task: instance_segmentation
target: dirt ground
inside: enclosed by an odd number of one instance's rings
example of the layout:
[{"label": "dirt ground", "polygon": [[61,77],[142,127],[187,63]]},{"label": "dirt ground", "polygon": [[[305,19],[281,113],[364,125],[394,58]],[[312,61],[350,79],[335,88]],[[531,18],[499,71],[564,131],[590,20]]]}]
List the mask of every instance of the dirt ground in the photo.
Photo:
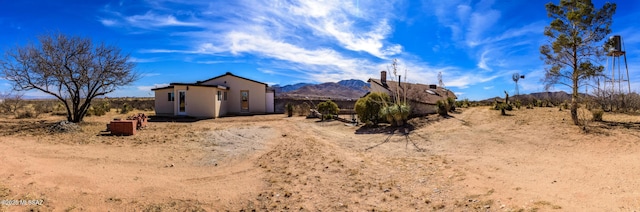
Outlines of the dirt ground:
[{"label": "dirt ground", "polygon": [[87,117],[81,132],[57,134],[47,133],[46,126],[64,118],[53,116],[37,119],[0,118],[0,200],[43,200],[42,205],[0,205],[0,211],[200,211],[237,210],[373,211],[640,211],[640,117],[631,115],[605,114],[603,123],[592,123],[588,133],[571,124],[569,112],[551,108],[523,109],[509,112],[509,116],[499,116],[500,112],[484,107],[464,109],[446,119],[434,116],[410,121],[415,126],[406,130],[396,130],[386,127],[372,129],[346,125],[338,121],[320,122],[315,119],[277,115],[231,117],[191,122],[151,122],[149,127],[130,137],[99,135],[108,121],[120,115],[111,113],[102,117]]}]

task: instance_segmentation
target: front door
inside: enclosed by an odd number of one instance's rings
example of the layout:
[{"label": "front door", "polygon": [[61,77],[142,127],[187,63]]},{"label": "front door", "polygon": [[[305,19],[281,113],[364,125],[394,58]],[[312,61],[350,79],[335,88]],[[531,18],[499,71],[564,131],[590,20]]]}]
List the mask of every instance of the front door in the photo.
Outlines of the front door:
[{"label": "front door", "polygon": [[241,93],[241,112],[249,112],[249,91],[247,90],[242,90]]},{"label": "front door", "polygon": [[178,115],[186,115],[186,91],[182,90],[177,92],[179,93],[178,107]]}]

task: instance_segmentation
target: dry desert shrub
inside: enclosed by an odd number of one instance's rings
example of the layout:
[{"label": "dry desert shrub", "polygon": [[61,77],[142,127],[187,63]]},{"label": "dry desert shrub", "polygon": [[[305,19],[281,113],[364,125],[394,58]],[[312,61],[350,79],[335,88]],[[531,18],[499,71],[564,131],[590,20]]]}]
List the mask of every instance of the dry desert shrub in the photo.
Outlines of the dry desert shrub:
[{"label": "dry desert shrub", "polygon": [[603,121],[603,117],[604,111],[600,109],[593,109],[595,110],[591,110],[592,116],[592,120],[595,121],[599,122]]}]

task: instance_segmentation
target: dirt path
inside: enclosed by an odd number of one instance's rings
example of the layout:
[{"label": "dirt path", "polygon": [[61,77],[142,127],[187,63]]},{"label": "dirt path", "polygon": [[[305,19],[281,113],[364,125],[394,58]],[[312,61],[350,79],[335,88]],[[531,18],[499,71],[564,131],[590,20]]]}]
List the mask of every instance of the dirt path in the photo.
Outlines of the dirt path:
[{"label": "dirt path", "polygon": [[446,120],[433,127],[422,129],[416,133],[431,134],[434,141],[432,148],[435,154],[443,155],[453,160],[454,174],[459,180],[452,189],[465,191],[470,194],[481,194],[491,192],[486,198],[494,200],[498,207],[503,206],[507,209],[525,208],[560,209],[571,211],[593,210],[597,211],[628,210],[640,210],[640,183],[635,179],[640,173],[640,162],[637,156],[638,149],[638,132],[626,130],[609,131],[602,134],[584,134],[576,127],[570,125],[568,112],[560,112],[555,108],[539,108],[512,112],[512,116],[502,117],[495,111],[490,111],[483,108],[473,108],[456,117],[467,122],[466,126],[455,120]]},{"label": "dirt path", "polygon": [[418,120],[422,125],[407,135],[397,131],[392,134],[384,130],[364,130],[338,122],[320,122],[299,117],[285,118],[281,115],[227,118],[189,123],[155,123],[135,137],[104,137],[82,134],[66,135],[62,138],[85,136],[90,142],[78,144],[56,142],[56,138],[15,136],[0,137],[0,199],[45,199],[42,206],[0,206],[0,211],[29,210],[55,211],[135,210],[204,210],[208,211],[249,209],[264,210],[309,210],[354,211],[373,210],[516,211],[555,210],[578,211],[631,211],[640,209],[640,165],[638,155],[640,134],[637,130],[621,128],[606,129],[588,135],[569,123],[569,113],[552,108],[512,111],[510,116],[500,116],[498,112],[481,107],[468,109],[447,119],[434,122]]}]

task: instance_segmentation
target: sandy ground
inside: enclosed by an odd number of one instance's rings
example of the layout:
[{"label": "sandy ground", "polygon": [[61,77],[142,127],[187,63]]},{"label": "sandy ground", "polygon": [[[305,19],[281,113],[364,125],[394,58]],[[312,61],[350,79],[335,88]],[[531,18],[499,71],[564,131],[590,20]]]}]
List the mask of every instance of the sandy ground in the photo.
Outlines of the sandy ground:
[{"label": "sandy ground", "polygon": [[0,205],[0,211],[133,211],[202,211],[235,210],[372,211],[414,211],[640,211],[640,156],[640,117],[627,115],[604,114],[605,123],[593,123],[587,135],[578,127],[571,125],[569,113],[555,108],[524,109],[510,112],[510,116],[500,116],[498,112],[484,107],[468,108],[447,118],[432,117],[412,120],[415,128],[407,131],[388,128],[368,129],[346,125],[336,121],[325,122],[299,117],[286,118],[282,115],[233,117],[187,123],[152,122],[149,127],[130,137],[97,135],[107,121],[118,115],[110,114],[104,117],[88,117],[82,132],[50,135],[42,127],[62,117],[47,117],[40,120],[0,119],[0,200],[43,200],[42,205]]}]

